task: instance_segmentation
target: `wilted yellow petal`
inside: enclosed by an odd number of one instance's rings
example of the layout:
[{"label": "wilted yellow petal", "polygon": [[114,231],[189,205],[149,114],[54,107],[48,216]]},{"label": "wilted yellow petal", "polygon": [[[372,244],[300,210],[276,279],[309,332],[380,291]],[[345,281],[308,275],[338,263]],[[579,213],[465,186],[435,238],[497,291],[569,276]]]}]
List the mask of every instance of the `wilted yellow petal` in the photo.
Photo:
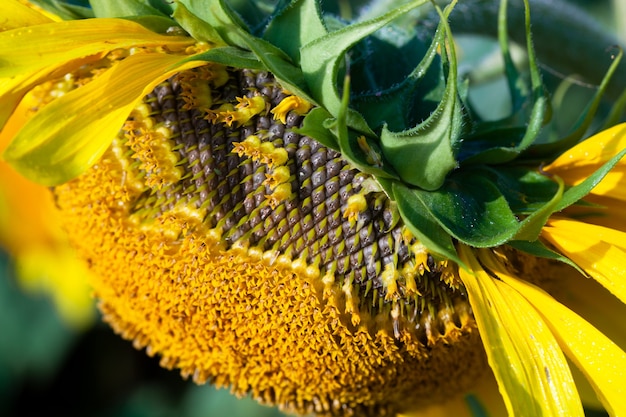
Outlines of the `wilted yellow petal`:
[{"label": "wilted yellow petal", "polygon": [[528,283],[509,277],[502,277],[503,281],[524,295],[538,310],[559,342],[560,347],[585,375],[594,388],[597,395],[611,416],[621,415],[626,409],[626,353],[598,330],[579,316],[555,300],[542,290]]},{"label": "wilted yellow petal", "polygon": [[58,22],[16,29],[0,33],[0,77],[10,77],[17,76],[38,71],[45,68],[54,68],[72,60],[120,48],[130,48],[136,46],[156,46],[167,45],[171,47],[183,47],[194,43],[193,38],[159,35],[132,21],[120,19],[109,19],[101,18]]},{"label": "wilted yellow petal", "polygon": [[547,416],[583,416],[584,414],[568,365],[555,339],[534,307],[512,287],[492,277],[483,269],[469,247],[461,246],[459,252],[460,257],[473,272],[460,269],[460,276],[466,288],[491,367],[510,415]]},{"label": "wilted yellow petal", "polygon": [[28,121],[5,151],[4,158],[23,175],[36,182],[46,185],[55,185],[74,178],[94,163],[107,148],[136,104],[159,83],[177,72],[205,64],[200,61],[180,63],[189,57],[162,54],[137,54],[127,58],[90,83],[66,94],[48,105]]},{"label": "wilted yellow petal", "polygon": [[[626,124],[620,124],[597,134],[570,149],[545,168],[545,170],[559,176],[569,185],[578,185],[605,163],[626,147]],[[626,201],[626,160],[621,160],[593,190],[591,194],[606,195]]]},{"label": "wilted yellow petal", "polygon": [[584,270],[623,302],[626,303],[626,238],[626,233],[605,227],[573,220],[563,219],[551,219],[542,230],[542,236],[553,245],[562,253]]}]

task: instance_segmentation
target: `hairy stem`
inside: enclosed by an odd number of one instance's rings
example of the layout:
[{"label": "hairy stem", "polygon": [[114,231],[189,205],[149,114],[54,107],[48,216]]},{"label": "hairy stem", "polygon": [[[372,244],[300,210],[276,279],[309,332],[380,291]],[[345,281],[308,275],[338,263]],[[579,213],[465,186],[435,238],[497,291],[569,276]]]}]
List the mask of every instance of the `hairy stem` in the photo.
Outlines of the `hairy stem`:
[{"label": "hairy stem", "polygon": [[[562,0],[529,0],[531,13],[533,39],[536,52],[542,65],[547,66],[552,70],[565,76],[578,75],[586,82],[599,85],[619,47],[623,47],[618,38],[597,22],[585,12]],[[450,16],[450,24],[455,34],[474,34],[497,37],[497,19],[500,0],[460,0]],[[524,6],[522,0],[510,0],[508,7],[508,24],[510,37],[515,41],[523,44],[525,35],[524,18]],[[606,94],[607,98],[615,101],[626,89],[626,60],[623,59],[610,84]],[[418,35],[426,38],[432,34],[438,22],[437,13],[429,13],[419,23]],[[439,4],[446,4],[450,1],[438,0]]]}]

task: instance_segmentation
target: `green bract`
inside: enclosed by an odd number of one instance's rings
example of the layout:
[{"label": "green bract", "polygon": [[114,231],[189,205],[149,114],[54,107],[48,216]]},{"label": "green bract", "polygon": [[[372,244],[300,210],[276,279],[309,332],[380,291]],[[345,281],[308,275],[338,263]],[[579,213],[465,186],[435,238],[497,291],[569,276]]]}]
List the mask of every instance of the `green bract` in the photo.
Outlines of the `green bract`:
[{"label": "green bract", "polygon": [[[447,20],[457,1],[452,1],[443,11],[433,2],[425,0],[410,1],[376,18],[348,23],[322,10],[318,0],[279,1],[276,7],[264,1],[179,0],[171,4],[150,0],[90,1],[92,9],[70,6],[51,0],[39,4],[68,18],[86,18],[92,11],[98,17],[121,17],[134,20],[155,31],[164,32],[168,26],[178,25],[197,40],[211,44],[213,49],[193,58],[241,68],[264,69],[274,74],[284,88],[315,105],[296,132],[313,137],[327,147],[340,151],[345,159],[358,169],[375,177],[379,187],[395,202],[400,215],[413,234],[434,253],[459,262],[454,241],[477,247],[491,247],[507,243],[537,256],[560,258],[536,240],[549,216],[583,198],[623,156],[623,151],[580,185],[566,189],[561,180],[543,175],[538,168],[540,162],[548,162],[580,140],[588,128],[610,78],[619,63],[619,56],[607,74],[597,94],[570,135],[558,141],[538,143],[539,133],[550,117],[549,100],[542,82],[532,42],[528,1],[524,0],[526,45],[528,65],[525,75],[519,72],[510,56],[506,17],[507,0],[500,2],[498,41],[504,60],[504,72],[510,93],[512,113],[502,120],[486,121],[478,117],[467,97],[467,85],[459,80],[454,38]],[[414,9],[434,6],[440,16],[440,24],[427,44],[412,36],[405,17],[400,24],[394,22]],[[394,37],[377,32],[382,28],[396,32]]]}]

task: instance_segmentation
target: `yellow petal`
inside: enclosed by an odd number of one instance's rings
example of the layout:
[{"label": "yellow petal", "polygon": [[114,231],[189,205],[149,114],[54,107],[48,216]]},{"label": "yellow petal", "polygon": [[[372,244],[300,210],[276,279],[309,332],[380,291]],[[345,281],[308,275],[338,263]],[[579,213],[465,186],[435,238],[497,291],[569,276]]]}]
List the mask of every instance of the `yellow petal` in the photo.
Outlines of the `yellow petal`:
[{"label": "yellow petal", "polygon": [[553,245],[562,253],[574,262],[624,303],[626,303],[626,265],[624,261],[626,257],[626,233],[597,225],[566,219],[551,219],[542,230],[542,236]]},{"label": "yellow petal", "polygon": [[565,214],[568,218],[585,220],[584,222],[598,225],[619,231],[626,232],[626,211],[624,207],[625,202],[607,195],[587,195],[584,200],[596,206],[579,205],[577,204],[571,206],[566,209]]},{"label": "yellow petal", "polygon": [[94,55],[63,63],[55,68],[47,68],[31,73],[21,74],[11,78],[4,78],[0,79],[0,98],[2,102],[0,109],[0,126],[3,136],[5,135],[4,126],[9,118],[12,116],[25,94],[35,86],[49,79],[56,79],[61,77],[88,63],[96,61],[102,57],[101,55]]},{"label": "yellow petal", "polygon": [[470,249],[462,245],[458,250],[461,258],[473,272],[460,269],[460,276],[467,290],[469,298],[487,354],[489,362],[495,376],[508,411],[509,415],[548,416],[583,416],[584,414],[569,367],[556,341],[539,314],[530,303],[513,288],[487,274]]},{"label": "yellow petal", "polygon": [[120,48],[126,49],[136,46],[158,46],[167,45],[172,48],[183,47],[194,43],[193,38],[160,35],[150,31],[139,24],[128,20],[104,18],[100,19],[89,19],[58,22],[16,29],[0,33],[0,77],[12,77],[34,72],[47,68],[54,68],[72,60]]},{"label": "yellow petal", "polygon": [[90,83],[66,94],[48,105],[28,121],[5,151],[4,159],[16,168],[21,174],[34,181],[45,185],[55,185],[76,177],[95,162],[109,145],[132,110],[141,99],[162,81],[179,71],[203,65],[202,61],[183,62],[189,57],[160,54],[137,54],[127,58]]},{"label": "yellow petal", "polygon": [[565,273],[562,277],[563,285],[555,295],[556,299],[578,314],[608,337],[622,349],[626,349],[626,320],[621,320],[622,317],[626,317],[626,305],[618,299],[596,281],[583,276],[572,268],[570,273]]},{"label": "yellow petal", "polygon": [[48,17],[34,9],[23,4],[17,0],[4,0],[2,6],[3,12],[3,16],[0,20],[0,32],[17,28],[41,24],[50,23],[52,20]]},{"label": "yellow petal", "polygon": [[[545,170],[559,176],[569,185],[576,185],[583,181],[602,165],[626,147],[626,124],[620,124],[597,134],[570,149],[545,168]],[[606,195],[626,201],[626,160],[621,160],[615,167],[593,190],[592,194]]]},{"label": "yellow petal", "polygon": [[[583,276],[572,268],[562,274],[562,284],[554,296],[561,303],[578,314],[620,347],[622,351],[626,349],[626,320],[621,320],[622,317],[626,317],[626,305],[620,301],[594,280]],[[591,386],[581,372],[574,368],[572,372],[584,405],[602,409],[602,408]]]},{"label": "yellow petal", "polygon": [[598,397],[610,415],[614,416],[622,414],[626,409],[626,353],[597,329],[566,307],[556,301],[549,295],[542,290],[528,283],[509,277],[502,277],[503,281],[514,288],[536,307],[558,341],[561,348],[585,375],[594,388]]}]

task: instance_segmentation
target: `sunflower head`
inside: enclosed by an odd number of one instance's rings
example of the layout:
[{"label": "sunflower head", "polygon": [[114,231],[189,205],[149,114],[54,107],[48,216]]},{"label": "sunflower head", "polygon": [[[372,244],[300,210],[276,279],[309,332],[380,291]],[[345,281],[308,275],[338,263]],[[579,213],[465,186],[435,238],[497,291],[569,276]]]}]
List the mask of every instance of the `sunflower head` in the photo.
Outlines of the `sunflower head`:
[{"label": "sunflower head", "polygon": [[[491,365],[509,410],[556,413],[561,402],[574,411],[580,404],[562,349],[580,362],[572,340],[560,334],[557,344],[553,321],[537,310],[542,306],[569,317],[541,288],[553,290],[564,270],[583,273],[584,265],[562,248],[551,231],[560,212],[589,208],[583,201],[619,162],[626,150],[612,149],[584,175],[563,176],[560,162],[588,128],[602,93],[619,60],[610,69],[581,126],[560,140],[545,140],[540,133],[549,120],[549,98],[539,72],[531,37],[529,7],[524,1],[527,72],[518,71],[509,53],[506,0],[500,4],[498,30],[512,112],[501,121],[482,120],[468,98],[468,85],[459,79],[455,41],[448,23],[457,2],[430,9],[440,22],[426,38],[415,32],[414,11],[429,7],[426,0],[414,0],[370,20],[326,10],[315,0],[241,2],[180,0],[171,4],[133,1],[92,2],[92,9],[66,7],[63,12],[84,18],[60,23],[39,23],[0,34],[0,56],[20,56],[10,40],[54,33],[49,45],[35,47],[43,59],[22,57],[0,72],[10,109],[0,115],[12,122],[19,112],[32,114],[6,149],[5,158],[27,176],[51,186],[71,240],[95,273],[92,282],[104,316],[117,332],[199,383],[209,381],[298,413],[316,412],[322,415],[391,415],[447,400],[470,391]],[[624,362],[623,352],[615,347],[612,358]],[[536,337],[524,334],[526,324],[537,331]],[[611,406],[618,395],[602,401]]]}]

